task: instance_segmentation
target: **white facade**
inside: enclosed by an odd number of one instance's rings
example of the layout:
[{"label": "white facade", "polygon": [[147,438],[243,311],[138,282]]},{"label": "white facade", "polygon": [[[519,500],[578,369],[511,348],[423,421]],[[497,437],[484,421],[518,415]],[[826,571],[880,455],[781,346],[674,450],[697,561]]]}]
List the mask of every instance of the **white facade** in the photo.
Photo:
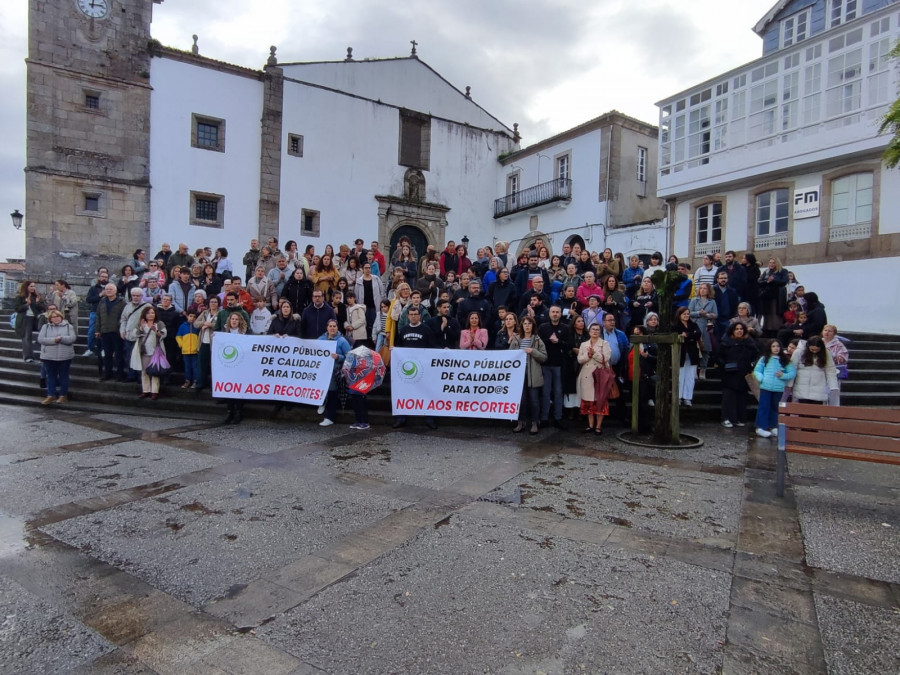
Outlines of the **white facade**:
[{"label": "white facade", "polygon": [[[191,252],[201,246],[226,247],[232,260],[239,260],[257,229],[260,192],[260,121],[262,112],[263,84],[258,78],[220,71],[185,62],[163,58],[153,58],[151,71],[150,154],[151,196],[151,256],[165,242],[170,243],[174,251],[179,242],[187,243]],[[191,225],[191,191],[224,197],[223,227],[219,229],[206,225]],[[224,151],[209,150],[192,146],[192,115],[224,120]]]},{"label": "white facade", "polygon": [[[753,251],[763,264],[774,255],[825,303],[830,321],[845,329],[900,333],[900,316],[880,311],[879,300],[896,292],[900,261],[897,233],[900,226],[900,173],[886,169],[880,157],[889,138],[877,135],[880,120],[897,93],[898,67],[886,56],[900,35],[900,13],[896,1],[861,2],[852,17],[829,14],[826,0],[779,2],[757,28],[768,44],[764,57],[660,101],[659,196],[666,199],[673,214],[672,251],[697,263],[705,253]],[[840,279],[861,277],[878,293],[863,293]],[[797,24],[808,27],[797,41]]]},{"label": "white facade", "polygon": [[495,239],[507,241],[514,252],[520,251],[539,235],[552,254],[559,254],[563,244],[579,237],[589,250],[600,251],[608,247],[627,256],[667,250],[668,238],[664,207],[655,195],[656,128],[612,112],[513,154],[502,160],[503,172],[498,176],[497,193],[506,197],[495,208]]}]

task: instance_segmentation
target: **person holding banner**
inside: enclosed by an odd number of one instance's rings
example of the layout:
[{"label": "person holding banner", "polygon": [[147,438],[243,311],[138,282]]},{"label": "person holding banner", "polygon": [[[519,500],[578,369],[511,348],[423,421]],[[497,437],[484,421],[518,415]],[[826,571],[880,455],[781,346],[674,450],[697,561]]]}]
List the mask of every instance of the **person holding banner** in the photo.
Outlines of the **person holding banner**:
[{"label": "person holding banner", "polygon": [[341,374],[341,367],[347,354],[350,350],[350,344],[339,332],[337,318],[328,319],[326,332],[317,339],[336,342],[335,351],[331,354],[334,361],[333,371],[325,401],[324,410],[325,417],[319,425],[324,427],[333,425],[337,412],[339,393],[338,387]]},{"label": "person holding banner", "polygon": [[539,433],[540,412],[540,396],[544,381],[542,365],[547,359],[547,348],[536,332],[536,320],[530,316],[526,316],[521,319],[517,334],[510,340],[509,349],[521,349],[528,355],[526,365],[520,409],[519,420],[512,432],[517,433],[523,432],[526,424],[530,423],[530,434],[535,435]]},{"label": "person holding banner", "polygon": [[[610,386],[602,381],[614,382],[615,377],[610,365],[611,351],[609,344],[601,338],[601,325],[595,322],[589,328],[589,339],[580,345],[577,360],[582,366],[578,376],[577,385],[581,403],[580,413],[587,416],[588,425],[584,432],[593,432],[599,436],[602,432],[603,416],[609,414],[608,398]],[[595,371],[599,371],[599,376],[595,378]]]},{"label": "person holding banner", "polygon": [[273,317],[268,329],[268,334],[280,337],[300,337],[300,324],[299,317],[293,313],[293,309],[290,301],[283,297],[279,302],[278,311]]},{"label": "person holding banner", "polygon": [[480,313],[473,311],[468,316],[466,329],[461,332],[459,348],[463,350],[486,350],[488,343],[488,336],[487,329],[482,326]]},{"label": "person holding banner", "polygon": [[[435,348],[435,341],[432,331],[422,323],[419,309],[411,306],[408,313],[409,323],[399,330],[393,346],[415,348]],[[400,428],[405,426],[407,420],[406,415],[396,416],[392,428]],[[426,416],[427,426],[431,429],[437,429],[435,416]]]},{"label": "person holding banner", "polygon": [[[227,316],[227,321],[221,332],[232,333],[244,335],[248,330],[248,323],[245,318],[245,314],[241,312],[233,312]],[[226,425],[232,424],[237,425],[241,423],[244,404],[243,399],[226,399],[227,409],[227,415],[222,424]]]}]

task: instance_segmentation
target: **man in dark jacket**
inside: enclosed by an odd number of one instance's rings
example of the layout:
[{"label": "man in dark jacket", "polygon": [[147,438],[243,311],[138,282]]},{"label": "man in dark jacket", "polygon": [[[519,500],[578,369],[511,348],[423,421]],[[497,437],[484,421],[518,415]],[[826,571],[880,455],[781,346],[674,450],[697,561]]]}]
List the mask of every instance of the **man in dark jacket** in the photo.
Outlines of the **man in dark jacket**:
[{"label": "man in dark jacket", "polygon": [[729,278],[727,273],[722,267],[716,275],[715,297],[715,301],[717,308],[717,317],[714,330],[717,338],[721,340],[729,324],[731,318],[737,315],[737,308],[739,301],[737,293],[729,284]]},{"label": "man in dark jacket", "polygon": [[313,302],[304,309],[301,315],[301,333],[300,337],[306,339],[317,339],[326,332],[328,321],[336,318],[334,310],[324,302],[324,293],[320,290],[313,290],[312,297]]},{"label": "man in dark jacket", "polygon": [[427,322],[427,326],[432,332],[436,348],[451,349],[458,349],[461,331],[460,323],[454,318],[450,316],[450,302],[447,300],[439,300],[436,305],[436,309],[437,315]]},{"label": "man in dark jacket", "polygon": [[497,279],[490,287],[488,291],[487,297],[496,312],[496,308],[500,306],[504,306],[513,311],[518,305],[516,288],[510,277],[510,273],[507,268],[503,268],[498,272]]},{"label": "man in dark jacket", "polygon": [[110,279],[107,267],[100,267],[97,271],[97,279],[94,285],[90,287],[85,301],[90,307],[90,311],[87,342],[87,348],[82,356],[90,356],[101,353],[97,343],[96,333],[97,311],[97,307],[103,296],[105,287]]},{"label": "man in dark jacket", "polygon": [[97,325],[95,331],[95,339],[99,340],[102,347],[104,358],[104,370],[101,379],[103,381],[111,379],[113,375],[113,365],[115,360],[117,377],[121,381],[126,380],[123,342],[120,332],[120,321],[125,305],[125,300],[117,296],[117,287],[113,284],[108,283],[104,288],[103,295],[99,300],[97,306]]},{"label": "man in dark jacket", "polygon": [[518,297],[522,298],[527,291],[530,290],[532,279],[539,276],[543,279],[544,284],[544,288],[550,288],[550,283],[549,276],[546,270],[539,266],[539,258],[536,252],[529,253],[527,266],[517,273],[515,279],[516,288]]},{"label": "man in dark jacket", "polygon": [[547,360],[541,365],[543,377],[541,416],[541,424],[546,427],[550,418],[551,396],[553,403],[553,426],[564,430],[566,426],[563,420],[563,397],[562,370],[566,356],[572,348],[572,339],[570,329],[561,321],[562,315],[560,307],[554,306],[548,310],[549,320],[539,326],[537,331],[546,348],[547,354]]},{"label": "man in dark jacket", "polygon": [[470,279],[468,286],[469,295],[458,305],[457,318],[461,325],[468,325],[468,316],[473,312],[477,312],[480,316],[482,326],[487,326],[492,315],[492,304],[481,294],[481,282],[476,279]]},{"label": "man in dark jacket", "polygon": [[532,280],[532,288],[520,296],[518,307],[519,314],[531,304],[531,297],[538,296],[545,307],[549,307],[551,303],[549,295],[545,291],[545,287],[543,278],[539,276],[535,276]]},{"label": "man in dark jacket", "polygon": [[720,269],[725,270],[728,275],[728,286],[735,290],[737,294],[739,302],[744,299],[746,292],[746,271],[736,258],[736,253],[730,250],[725,253],[725,263]]},{"label": "man in dark jacket", "polygon": [[228,291],[225,296],[226,305],[217,315],[214,330],[218,332],[225,330],[228,324],[228,320],[231,314],[236,312],[241,314],[246,322],[249,330],[250,318],[246,311],[240,305],[238,301],[238,294],[232,291]]}]

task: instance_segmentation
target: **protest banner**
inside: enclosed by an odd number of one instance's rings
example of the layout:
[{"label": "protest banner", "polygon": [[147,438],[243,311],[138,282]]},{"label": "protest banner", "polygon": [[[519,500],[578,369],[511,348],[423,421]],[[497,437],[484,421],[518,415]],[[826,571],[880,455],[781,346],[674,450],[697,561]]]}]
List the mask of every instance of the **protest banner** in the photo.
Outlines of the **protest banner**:
[{"label": "protest banner", "polygon": [[392,411],[394,415],[426,415],[430,416],[488,418],[514,420],[518,417],[527,355],[521,350],[511,350],[503,352],[393,348],[391,358],[391,381]]},{"label": "protest banner", "polygon": [[213,397],[285,401],[318,405],[324,404],[334,365],[334,343],[326,340],[305,340],[287,337],[263,336],[216,332],[211,347],[212,379],[212,393]]}]

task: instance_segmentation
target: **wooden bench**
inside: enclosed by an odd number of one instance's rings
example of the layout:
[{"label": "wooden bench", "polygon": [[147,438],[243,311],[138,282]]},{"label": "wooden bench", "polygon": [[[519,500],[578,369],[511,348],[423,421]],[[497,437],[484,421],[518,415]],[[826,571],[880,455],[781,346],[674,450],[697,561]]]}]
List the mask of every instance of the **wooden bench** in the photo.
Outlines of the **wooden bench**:
[{"label": "wooden bench", "polygon": [[781,403],[779,412],[776,491],[777,497],[783,497],[786,471],[786,453],[790,452],[834,458],[900,465],[900,409],[888,409],[830,406],[794,403]]}]

